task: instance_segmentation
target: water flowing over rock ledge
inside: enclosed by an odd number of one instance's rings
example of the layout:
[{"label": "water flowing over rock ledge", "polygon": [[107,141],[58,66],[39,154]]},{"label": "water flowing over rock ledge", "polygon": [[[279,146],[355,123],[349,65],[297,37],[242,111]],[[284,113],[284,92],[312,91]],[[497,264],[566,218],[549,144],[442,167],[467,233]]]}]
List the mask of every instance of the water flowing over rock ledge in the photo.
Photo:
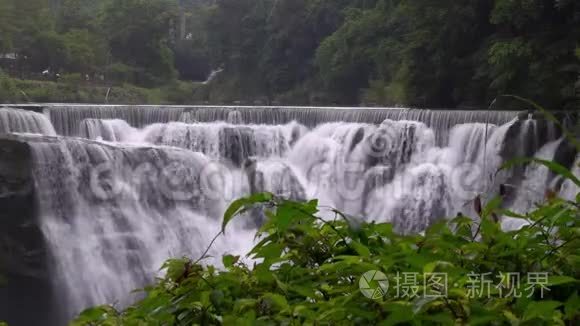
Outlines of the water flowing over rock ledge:
[{"label": "water flowing over rock ledge", "polygon": [[[547,188],[558,191],[564,196],[575,196],[577,189],[557,178],[544,167],[531,165],[496,174],[497,168],[508,159],[523,156],[553,159],[569,167],[579,160],[576,150],[562,138],[562,132],[552,123],[527,112],[453,111],[358,108],[191,107],[66,105],[54,104],[0,109],[0,197],[2,232],[7,240],[0,253],[14,287],[0,291],[13,291],[20,285],[22,299],[29,305],[45,307],[46,316],[26,320],[27,325],[43,324],[47,320],[66,320],[86,306],[117,301],[123,306],[136,298],[127,294],[151,281],[163,261],[170,256],[197,256],[219,229],[221,216],[230,201],[246,194],[267,191],[294,199],[319,198],[322,205],[333,206],[361,220],[391,221],[400,233],[419,232],[439,218],[455,216],[458,211],[473,216],[469,202],[479,193],[494,194],[502,183],[510,185],[504,205],[523,212],[542,199]],[[244,252],[251,246],[254,231],[262,219],[257,210],[233,226],[232,233],[216,242],[213,254]],[[23,321],[18,310],[20,301],[0,304],[0,319]],[[57,309],[51,305],[54,301],[62,304]],[[43,289],[41,296],[35,293],[37,287]]]},{"label": "water flowing over rock ledge", "polygon": [[337,107],[264,107],[216,106],[146,106],[122,105],[48,104],[50,105],[4,105],[8,107],[16,107],[30,109],[47,113],[58,134],[65,135],[73,135],[78,134],[77,130],[80,122],[85,119],[121,119],[136,127],[141,127],[154,123],[164,123],[172,121],[199,122],[229,121],[236,120],[256,124],[283,124],[293,121],[312,127],[325,122],[350,122],[379,124],[386,119],[395,120],[409,120],[422,122],[437,130],[448,130],[455,125],[465,123],[488,123],[498,125],[506,123],[514,118],[520,112],[516,111],[496,111],[491,114],[487,111],[453,110],[427,110],[396,108],[359,108]]}]

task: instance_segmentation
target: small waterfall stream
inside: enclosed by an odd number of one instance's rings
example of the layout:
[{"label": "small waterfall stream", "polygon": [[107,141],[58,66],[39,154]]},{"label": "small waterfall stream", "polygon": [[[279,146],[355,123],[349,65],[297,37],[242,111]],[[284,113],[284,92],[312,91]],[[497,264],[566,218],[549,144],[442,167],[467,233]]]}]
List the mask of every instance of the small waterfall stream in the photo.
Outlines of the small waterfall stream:
[{"label": "small waterfall stream", "polygon": [[25,133],[33,133],[47,135],[56,135],[55,129],[45,115],[36,112],[17,109],[5,108],[0,107],[0,134],[6,134],[14,132]]},{"label": "small waterfall stream", "polygon": [[[522,189],[535,188],[533,192],[520,190],[510,204],[519,211],[529,210],[532,203],[543,199],[535,195],[557,185],[563,196],[573,198],[579,190],[570,183],[556,183],[546,169],[532,165],[521,171],[516,169],[496,174],[498,167],[509,158],[524,155],[552,159],[563,141],[559,132],[545,121],[517,120],[517,112],[445,111],[394,109],[301,108],[155,107],[48,105],[44,114],[16,109],[0,109],[0,134],[11,134],[7,139],[26,144],[30,150],[30,163],[38,214],[37,219],[48,249],[55,291],[63,302],[62,313],[68,318],[91,305],[116,302],[125,306],[136,299],[130,292],[152,281],[164,260],[170,257],[198,257],[218,231],[224,210],[232,200],[253,192],[269,191],[296,200],[319,198],[322,205],[335,207],[361,220],[393,223],[400,233],[419,232],[438,219],[455,216],[459,212],[472,215],[470,202],[477,194],[494,192],[501,182],[522,184]],[[255,229],[260,223],[259,216],[235,221],[226,237],[219,238],[211,253],[217,257],[225,253],[243,254],[252,246]],[[575,174],[579,173],[576,159]]]}]

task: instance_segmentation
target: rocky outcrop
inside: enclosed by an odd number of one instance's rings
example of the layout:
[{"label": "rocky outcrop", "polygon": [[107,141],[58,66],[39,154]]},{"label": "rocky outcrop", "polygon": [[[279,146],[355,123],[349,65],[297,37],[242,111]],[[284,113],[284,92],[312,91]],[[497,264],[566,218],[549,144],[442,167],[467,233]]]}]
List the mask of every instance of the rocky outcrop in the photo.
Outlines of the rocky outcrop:
[{"label": "rocky outcrop", "polygon": [[[4,280],[0,286],[0,320],[5,320],[11,325],[44,325],[46,320],[56,320],[53,314],[51,288],[46,247],[42,233],[35,218],[33,183],[31,175],[30,152],[27,144],[18,140],[17,136],[4,136],[0,141],[0,274]],[[30,313],[30,307],[34,307],[34,313]]]},{"label": "rocky outcrop", "polygon": [[17,140],[16,136],[10,136],[0,139],[0,198],[6,198],[14,196],[25,196],[31,192],[32,188],[29,154],[28,148],[26,144]]}]

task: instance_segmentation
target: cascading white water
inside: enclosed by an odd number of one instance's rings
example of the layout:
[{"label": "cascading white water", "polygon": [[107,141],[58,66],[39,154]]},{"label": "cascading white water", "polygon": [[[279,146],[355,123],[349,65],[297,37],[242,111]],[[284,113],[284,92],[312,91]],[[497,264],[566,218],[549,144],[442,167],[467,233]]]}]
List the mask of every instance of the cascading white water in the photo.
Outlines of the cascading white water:
[{"label": "cascading white water", "polygon": [[[576,184],[571,180],[568,179],[564,181],[561,187],[560,193],[559,195],[564,199],[572,201],[576,200],[576,196],[580,195],[580,186]],[[573,167],[571,171],[574,175],[579,177],[580,180],[580,153],[576,158]]]},{"label": "cascading white water", "polygon": [[467,163],[475,163],[481,158],[486,155],[485,148],[487,141],[497,128],[497,126],[480,123],[476,123],[474,124],[462,124],[455,127],[451,130],[449,140],[449,147],[451,150],[449,154],[454,154],[457,156],[450,158],[456,162]]},{"label": "cascading white water", "polygon": [[[563,182],[559,177],[555,178],[550,170],[547,166],[537,163],[532,163],[525,169],[525,176],[521,184],[518,186],[515,200],[510,204],[510,210],[517,213],[524,214],[547,200],[547,191],[553,192],[558,189],[558,183]],[[536,154],[535,158],[549,161],[553,159],[557,150],[564,140],[563,138],[544,145]],[[574,200],[579,188],[570,180],[566,180],[560,187],[560,196],[565,199]],[[502,224],[505,229],[516,229],[528,223],[520,219],[516,219],[504,217]],[[580,171],[577,160],[572,171],[576,176],[580,176]]]},{"label": "cascading white water", "polygon": [[[550,184],[550,169],[544,165],[536,163],[531,163],[526,169],[525,174],[525,178],[520,186],[518,187],[517,196],[514,202],[511,206],[512,210],[517,213],[525,213],[538,204],[542,203],[546,196],[545,191],[548,189],[554,189],[554,186]],[[535,158],[543,160],[551,160],[564,139],[560,139],[549,143],[542,147],[535,156]]]},{"label": "cascading white water", "polygon": [[305,128],[295,123],[277,126],[259,125],[235,125],[219,122],[211,124],[189,124],[174,122],[165,124],[157,124],[147,127],[133,137],[133,141],[178,147],[197,152],[201,152],[216,158],[226,158],[239,166],[246,159],[253,156],[262,158],[275,157],[280,157],[288,151],[293,143],[301,136]]},{"label": "cascading white water", "polygon": [[379,127],[369,124],[335,123],[323,124],[299,140],[287,157],[289,162],[296,167],[303,179],[307,181],[308,197],[313,198],[319,198],[323,204],[338,208],[350,214],[362,215],[367,195],[372,189],[370,188],[372,181],[376,181],[376,175],[368,173],[369,169],[388,171],[388,175],[383,175],[383,182],[388,182],[403,166],[421,158],[429,148],[434,146],[434,133],[422,123],[407,121],[397,121],[385,120]]},{"label": "cascading white water", "polygon": [[[240,172],[228,170],[200,153],[165,147],[124,147],[80,140],[62,140],[55,141],[34,140],[30,142],[34,164],[33,171],[39,198],[42,230],[52,251],[59,290],[67,299],[68,313],[75,313],[92,304],[118,302],[123,306],[134,300],[130,293],[153,279],[165,258],[186,256],[198,257],[219,230],[220,218],[227,204],[234,199],[248,193],[247,180]],[[214,249],[219,253],[226,251],[241,254],[250,248],[252,233],[239,227],[226,238],[221,238]],[[228,177],[227,181],[211,179],[215,176]]]},{"label": "cascading white water", "polygon": [[377,189],[373,192],[369,201],[371,204],[364,213],[369,219],[384,222],[392,222],[396,230],[403,233],[414,232],[419,232],[442,216],[448,216],[451,212],[451,195],[448,176],[442,168],[432,163],[425,163],[410,168],[403,174],[397,175],[393,181],[385,186]]},{"label": "cascading white water", "polygon": [[[174,107],[170,108],[91,106],[67,107],[56,106],[47,108],[59,134],[67,137],[17,136],[30,145],[40,224],[53,260],[57,293],[65,297],[68,317],[87,306],[118,301],[125,305],[134,299],[129,293],[151,281],[166,258],[184,255],[197,258],[218,231],[222,214],[231,200],[253,192],[269,191],[292,199],[319,199],[321,205],[335,207],[360,220],[391,221],[400,233],[419,232],[440,218],[453,217],[459,212],[472,216],[471,202],[478,194],[494,192],[499,183],[517,178],[517,171],[495,172],[507,157],[534,152],[558,134],[549,130],[547,138],[536,122],[515,120],[513,113],[468,112],[373,109],[263,108]],[[260,215],[237,219],[231,230],[214,245],[212,253],[217,257],[224,253],[244,253],[251,247],[255,228],[261,221]],[[34,121],[45,115],[27,113],[26,123],[3,119],[2,124],[7,132],[33,132],[54,136],[54,131],[46,119],[41,125]],[[557,144],[549,143],[537,154],[553,159]],[[578,189],[565,182],[560,192],[571,198]],[[536,172],[530,172],[522,176],[531,179],[522,183],[543,182]],[[0,119],[16,113],[0,111]],[[34,131],[20,126],[35,125]]]},{"label": "cascading white water", "polygon": [[[437,220],[442,216],[454,216],[458,213],[469,215],[473,213],[470,205],[466,205],[487,187],[484,179],[487,169],[484,162],[488,155],[492,155],[499,150],[493,142],[495,131],[500,131],[496,137],[502,137],[501,132],[496,126],[477,123],[459,125],[453,128],[450,132],[449,146],[441,148],[434,145],[433,136],[428,134],[421,143],[421,150],[413,155],[413,159],[409,160],[408,164],[402,165],[392,181],[374,189],[371,194],[363,215],[368,219],[393,223],[396,229],[403,233],[420,231]],[[397,149],[397,154],[405,151],[402,149]]]},{"label": "cascading white water", "polygon": [[17,133],[31,133],[49,135],[56,135],[55,131],[52,125],[48,119],[44,114],[28,111],[18,109],[0,108],[0,134]]},{"label": "cascading white water", "polygon": [[278,159],[261,161],[256,162],[255,171],[250,171],[249,167],[246,167],[246,171],[249,172],[250,180],[250,186],[253,192],[261,192],[268,191],[278,196],[294,200],[305,200],[307,196],[303,185],[307,183],[304,180],[300,179],[299,175],[295,169],[285,161]]},{"label": "cascading white water", "polygon": [[133,129],[126,121],[118,119],[110,120],[86,119],[81,122],[80,130],[80,136],[87,139],[111,141],[116,142],[126,141],[126,139]]}]

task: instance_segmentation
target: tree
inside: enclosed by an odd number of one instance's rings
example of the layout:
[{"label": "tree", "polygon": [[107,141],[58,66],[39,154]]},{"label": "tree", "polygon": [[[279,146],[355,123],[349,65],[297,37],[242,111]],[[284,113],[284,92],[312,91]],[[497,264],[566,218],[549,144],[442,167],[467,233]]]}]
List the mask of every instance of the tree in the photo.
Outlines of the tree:
[{"label": "tree", "polygon": [[165,84],[177,77],[188,80],[205,80],[211,70],[223,70],[203,92],[211,100],[283,100],[286,104],[307,103],[355,105],[363,103],[420,107],[485,107],[498,95],[508,93],[531,97],[554,108],[578,106],[578,74],[580,62],[575,53],[580,37],[580,2],[572,0],[419,0],[413,1],[391,0],[32,0],[0,0],[0,52],[16,52],[19,56],[18,65],[24,73],[37,73],[47,68],[72,72],[105,71],[121,81],[149,87]]},{"label": "tree", "polygon": [[72,29],[62,36],[62,40],[65,51],[64,57],[65,59],[64,68],[70,72],[77,72],[90,73],[96,71],[105,64],[106,52],[104,42],[99,36],[93,34],[85,29]]},{"label": "tree", "polygon": [[107,3],[102,14],[101,28],[105,31],[113,58],[124,64],[135,68],[137,72],[135,82],[142,85],[149,86],[157,85],[175,79],[176,75],[173,60],[173,53],[169,46],[170,34],[174,29],[174,24],[177,18],[177,2],[170,0],[112,0]]},{"label": "tree", "polygon": [[267,38],[261,56],[260,65],[261,73],[265,78],[269,90],[276,93],[285,92],[299,86],[314,75],[314,59],[316,50],[321,42],[338,28],[343,18],[341,11],[347,3],[343,1],[279,0],[272,9],[267,20]]},{"label": "tree", "polygon": [[354,104],[358,102],[359,90],[368,86],[369,79],[374,68],[373,58],[376,47],[369,47],[368,44],[379,44],[388,19],[381,10],[362,10],[350,10],[344,23],[337,31],[322,42],[316,53],[316,64],[319,69],[321,78],[326,88],[330,92],[343,103]]},{"label": "tree", "polygon": [[211,60],[209,52],[206,28],[210,17],[210,13],[211,7],[204,1],[197,1],[187,2],[181,1],[180,6],[180,11],[179,38],[173,46],[175,58],[175,67],[179,74],[179,78],[184,80],[205,81],[212,71]]},{"label": "tree", "polygon": [[102,10],[103,1],[83,0],[61,0],[58,11],[57,20],[57,29],[61,32],[66,32],[72,29],[88,29],[92,32],[96,33],[98,30],[97,14]]},{"label": "tree", "polygon": [[577,98],[574,92],[574,85],[577,79],[578,67],[578,60],[574,53],[580,34],[580,17],[578,13],[580,9],[580,4],[576,1],[548,1],[530,0],[508,1],[497,1],[491,15],[491,22],[495,25],[497,30],[489,49],[489,76],[492,81],[490,90],[494,93],[512,93],[533,98],[540,98],[554,108],[560,108]]},{"label": "tree", "polygon": [[10,15],[13,11],[12,4],[9,0],[0,0],[0,53],[4,53],[9,51],[12,47],[12,39],[14,31],[10,21]]}]

